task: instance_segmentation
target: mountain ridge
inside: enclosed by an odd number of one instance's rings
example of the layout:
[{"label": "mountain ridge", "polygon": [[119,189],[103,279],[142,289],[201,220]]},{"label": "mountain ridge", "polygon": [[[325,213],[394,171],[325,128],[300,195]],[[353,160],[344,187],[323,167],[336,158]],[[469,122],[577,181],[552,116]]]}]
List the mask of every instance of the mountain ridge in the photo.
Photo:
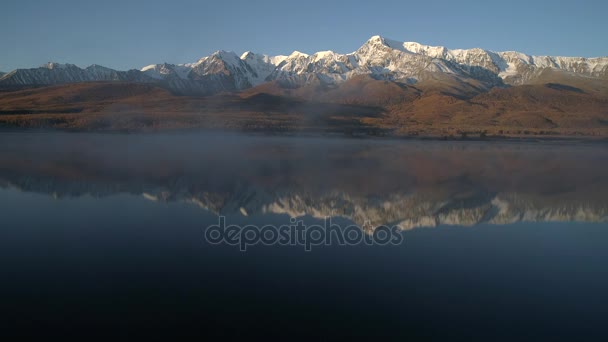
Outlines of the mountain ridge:
[{"label": "mountain ridge", "polygon": [[535,81],[543,70],[551,69],[564,71],[595,78],[608,78],[608,57],[585,58],[581,57],[535,56],[513,51],[497,52],[478,48],[468,49],[451,49],[441,46],[433,46],[412,42],[401,42],[376,35],[367,40],[361,47],[351,53],[341,54],[329,50],[317,52],[311,55],[296,51],[288,55],[269,56],[248,51],[239,56],[235,52],[219,50],[192,63],[180,64],[161,63],[148,65],[138,70],[119,71],[97,65],[80,68],[72,64],[48,63],[38,68],[14,70],[0,77],[0,86],[22,85],[46,85],[95,81],[120,81],[150,83],[158,83],[178,94],[209,95],[224,91],[241,91],[267,82],[280,81],[296,87],[318,82],[325,85],[338,84],[359,75],[370,75],[374,78],[408,84],[415,84],[429,78],[429,74],[451,74],[463,79],[474,79],[492,86],[519,85]]}]

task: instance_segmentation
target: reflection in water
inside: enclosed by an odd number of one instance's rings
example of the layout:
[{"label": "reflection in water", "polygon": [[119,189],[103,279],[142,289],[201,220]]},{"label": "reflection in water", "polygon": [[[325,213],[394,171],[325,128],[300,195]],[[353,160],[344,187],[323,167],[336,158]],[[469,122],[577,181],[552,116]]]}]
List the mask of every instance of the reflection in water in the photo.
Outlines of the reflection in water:
[{"label": "reflection in water", "polygon": [[[47,133],[1,133],[0,138],[0,186],[1,217],[0,242],[1,297],[2,309],[11,315],[3,324],[20,335],[59,330],[70,337],[76,329],[116,339],[116,331],[131,331],[135,337],[143,331],[169,331],[173,340],[179,331],[187,335],[248,336],[253,332],[276,337],[318,335],[419,340],[543,340],[555,338],[596,340],[605,334],[604,319],[608,314],[607,223],[520,223],[492,226],[488,224],[521,221],[606,221],[608,153],[604,144],[436,142],[202,135],[114,135]],[[243,254],[237,246],[207,244],[201,231],[218,221],[216,213],[224,213],[231,224],[283,225],[290,221],[284,214],[301,217],[306,224],[320,223],[313,217],[338,216],[332,221],[344,228],[348,223],[399,224],[406,228],[446,224],[469,225],[486,222],[470,229],[416,229],[406,232],[401,245],[324,245],[307,252],[300,245],[254,245]]]},{"label": "reflection in water", "polygon": [[522,221],[571,221],[604,222],[608,219],[608,151],[603,143],[583,144],[551,142],[517,143],[400,141],[388,140],[352,140],[320,138],[270,137],[189,134],[173,135],[113,135],[46,133],[3,133],[0,139],[0,185],[30,192],[46,193],[56,197],[103,196],[125,193],[140,195],[149,200],[192,202],[214,213],[228,215],[285,214],[295,217],[307,215],[320,218],[337,216],[349,219],[361,226],[399,225],[404,229],[436,226],[441,224],[470,226],[481,223],[504,224]]}]

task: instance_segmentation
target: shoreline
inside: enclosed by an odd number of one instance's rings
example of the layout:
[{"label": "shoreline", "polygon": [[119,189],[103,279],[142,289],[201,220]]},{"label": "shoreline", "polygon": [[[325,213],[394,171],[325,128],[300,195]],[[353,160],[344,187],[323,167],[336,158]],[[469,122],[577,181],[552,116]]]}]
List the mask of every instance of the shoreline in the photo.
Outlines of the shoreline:
[{"label": "shoreline", "polygon": [[259,137],[282,137],[305,138],[320,138],[354,140],[387,141],[418,141],[441,142],[484,142],[488,143],[499,142],[545,143],[549,142],[582,143],[608,143],[608,137],[602,136],[587,136],[583,135],[561,136],[504,136],[489,135],[484,137],[475,136],[461,137],[452,137],[428,135],[413,135],[387,134],[381,135],[360,133],[350,134],[339,132],[307,131],[281,131],[214,129],[198,128],[163,129],[159,130],[134,130],[130,129],[120,130],[101,130],[46,128],[0,127],[0,134],[5,133],[54,133],[77,134],[124,135],[152,135],[175,134],[196,134],[239,135]]}]

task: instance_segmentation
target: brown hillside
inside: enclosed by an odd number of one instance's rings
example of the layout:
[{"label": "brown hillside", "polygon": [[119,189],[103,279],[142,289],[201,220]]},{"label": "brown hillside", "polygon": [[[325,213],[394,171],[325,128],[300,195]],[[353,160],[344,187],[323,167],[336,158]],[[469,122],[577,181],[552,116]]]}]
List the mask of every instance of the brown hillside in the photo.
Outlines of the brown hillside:
[{"label": "brown hillside", "polygon": [[375,131],[375,127],[367,127],[360,118],[378,118],[383,112],[382,108],[310,101],[261,93],[244,96],[236,94],[227,94],[204,97],[175,96],[163,89],[149,85],[120,83],[85,83],[56,86],[18,91],[0,94],[0,124],[6,127],[46,127],[83,130],[149,130],[194,128],[266,131],[335,131],[340,132]]},{"label": "brown hillside", "polygon": [[56,86],[0,93],[0,124],[8,126],[98,130],[151,130],[181,128],[195,128],[282,131],[299,131],[303,130],[352,132],[361,131],[370,133],[389,132],[408,135],[450,136],[473,135],[571,135],[608,136],[608,81],[577,76],[565,73],[545,72],[537,84],[490,89],[476,81],[452,78],[448,75],[433,75],[414,85],[405,85],[364,76],[355,77],[337,86],[328,87],[315,84],[297,88],[274,82],[263,84],[238,94],[227,94],[204,97],[176,96],[161,88],[143,84],[121,83],[87,83]]}]

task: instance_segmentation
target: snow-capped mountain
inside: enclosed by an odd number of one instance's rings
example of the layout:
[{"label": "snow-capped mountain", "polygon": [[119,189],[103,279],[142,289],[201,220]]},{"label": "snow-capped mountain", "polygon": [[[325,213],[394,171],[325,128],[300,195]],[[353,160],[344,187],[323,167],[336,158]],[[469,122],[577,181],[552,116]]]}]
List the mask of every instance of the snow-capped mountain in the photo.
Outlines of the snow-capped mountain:
[{"label": "snow-capped mountain", "polygon": [[[374,35],[357,50],[348,54],[339,54],[332,51],[323,51],[310,55],[297,51],[287,56],[268,56],[247,52],[240,57],[230,52],[220,51],[195,63],[171,66],[172,70],[181,70],[155,74],[165,79],[177,73],[183,79],[195,79],[210,75],[222,75],[233,78],[234,89],[243,89],[273,80],[289,80],[299,83],[305,83],[313,79],[318,79],[326,83],[339,83],[357,75],[371,75],[376,78],[411,83],[415,83],[426,78],[433,73],[449,73],[457,76],[476,79],[493,84],[522,84],[534,78],[536,72],[549,68],[571,72],[594,77],[604,77],[608,75],[608,57],[596,58],[531,56],[516,52],[494,52],[477,48],[466,50],[451,50],[444,47],[428,46],[413,42],[399,42]],[[141,70],[145,72],[161,68],[165,65],[151,65]]]},{"label": "snow-capped mountain", "polygon": [[340,83],[357,75],[370,75],[375,78],[411,84],[431,78],[434,73],[449,74],[455,77],[481,81],[491,86],[507,84],[515,85],[524,84],[535,79],[543,70],[552,69],[593,77],[608,77],[608,57],[592,58],[569,57],[532,56],[517,52],[495,52],[477,48],[465,50],[460,49],[452,50],[439,46],[428,46],[413,42],[400,42],[374,35],[353,53],[341,54],[330,51],[323,51],[310,55],[296,51],[287,56],[270,56],[247,52],[239,56],[233,52],[218,51],[193,63],[176,65],[167,63],[149,65],[140,70],[118,71],[95,65],[83,69],[71,64],[50,63],[34,69],[18,69],[0,77],[0,85],[28,85],[55,84],[90,81],[157,82],[176,92],[185,93],[209,94],[225,91],[236,91],[246,89],[270,81],[281,81],[297,86],[317,82],[328,84]]},{"label": "snow-capped mountain", "polygon": [[593,58],[569,57],[533,56],[514,51],[500,52],[494,52],[477,48],[466,50],[459,49],[455,50],[450,50],[444,47],[436,47],[423,45],[414,42],[398,43],[390,43],[398,47],[402,46],[407,51],[457,63],[468,69],[472,67],[480,67],[496,74],[508,84],[519,84],[524,83],[533,77],[534,72],[547,68],[551,68],[594,77],[604,77],[608,75],[608,57]]}]

